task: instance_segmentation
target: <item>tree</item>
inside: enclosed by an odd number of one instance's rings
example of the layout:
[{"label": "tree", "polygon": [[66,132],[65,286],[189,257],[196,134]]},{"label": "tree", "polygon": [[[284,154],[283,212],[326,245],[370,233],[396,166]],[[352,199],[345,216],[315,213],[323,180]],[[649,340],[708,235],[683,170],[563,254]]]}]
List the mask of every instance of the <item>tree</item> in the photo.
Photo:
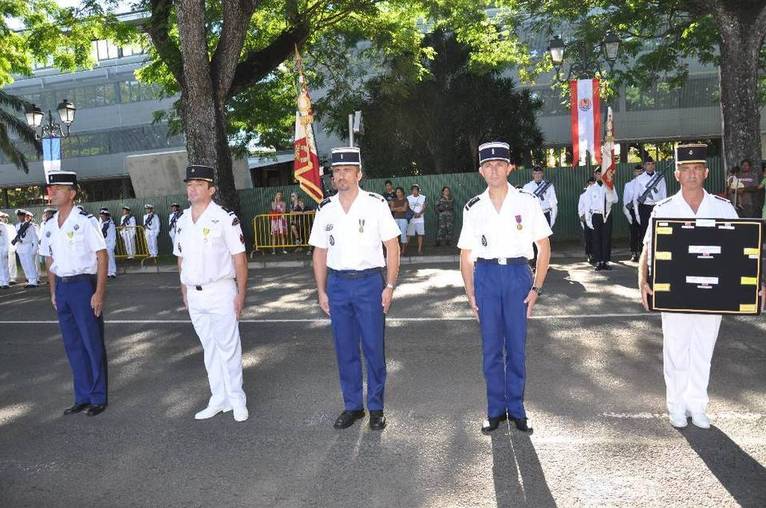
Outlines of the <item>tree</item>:
[{"label": "tree", "polygon": [[[458,172],[475,169],[478,146],[484,141],[501,140],[509,142],[519,164],[541,159],[542,134],[536,125],[535,112],[540,106],[527,91],[516,91],[512,80],[501,75],[502,68],[470,64],[470,48],[457,42],[454,34],[438,30],[424,38],[423,46],[434,49],[435,57],[422,62],[429,74],[420,81],[403,80],[396,64],[389,72],[374,79],[367,86],[367,98],[357,106],[362,109],[366,132],[360,142],[365,161],[365,174],[372,176]],[[338,129],[342,124],[342,118],[331,123]]]},{"label": "tree", "polygon": [[730,167],[745,158],[761,161],[759,95],[759,72],[763,58],[762,50],[766,29],[766,0],[652,0],[637,2],[614,0],[590,0],[575,2],[568,0],[520,0],[515,11],[507,13],[506,21],[512,25],[551,35],[558,29],[568,30],[574,42],[596,50],[604,36],[610,30],[621,36],[623,52],[621,59],[623,66],[619,66],[612,77],[614,82],[645,87],[660,79],[679,86],[689,73],[684,58],[691,57],[720,66],[720,99],[723,130],[724,159]]}]

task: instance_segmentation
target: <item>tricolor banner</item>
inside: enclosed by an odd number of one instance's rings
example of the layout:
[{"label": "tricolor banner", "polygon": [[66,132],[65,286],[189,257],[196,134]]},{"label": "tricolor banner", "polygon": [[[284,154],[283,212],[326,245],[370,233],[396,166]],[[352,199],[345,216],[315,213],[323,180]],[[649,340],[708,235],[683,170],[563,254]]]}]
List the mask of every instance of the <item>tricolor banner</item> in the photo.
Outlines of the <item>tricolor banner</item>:
[{"label": "tricolor banner", "polygon": [[57,137],[47,137],[42,139],[43,155],[43,166],[46,184],[48,180],[48,173],[61,170],[61,139]]},{"label": "tricolor banner", "polygon": [[294,177],[298,182],[302,190],[319,204],[323,199],[323,194],[321,180],[321,170],[313,130],[313,114],[311,101],[302,68],[302,62],[296,46],[296,63],[298,67],[300,88],[297,103],[294,144],[295,153],[294,158]]},{"label": "tricolor banner", "polygon": [[595,159],[599,164],[601,159],[601,126],[599,92],[599,80],[595,79],[570,80],[571,133],[573,146],[573,165],[585,165],[589,155],[591,162]]}]

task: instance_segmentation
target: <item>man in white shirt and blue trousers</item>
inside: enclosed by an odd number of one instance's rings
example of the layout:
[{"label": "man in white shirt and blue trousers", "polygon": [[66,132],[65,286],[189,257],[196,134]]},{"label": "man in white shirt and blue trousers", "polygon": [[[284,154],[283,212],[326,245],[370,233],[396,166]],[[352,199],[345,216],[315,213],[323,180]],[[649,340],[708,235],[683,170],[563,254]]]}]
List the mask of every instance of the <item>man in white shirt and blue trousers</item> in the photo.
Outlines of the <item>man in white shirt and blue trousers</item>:
[{"label": "man in white shirt and blue trousers", "polygon": [[[378,194],[366,192],[358,186],[362,175],[360,152],[356,146],[332,149],[332,179],[339,193],[322,201],[313,224],[309,242],[314,247],[313,266],[320,308],[330,316],[335,345],[344,409],[333,425],[337,429],[346,429],[365,416],[360,345],[365,357],[367,370],[367,407],[370,413],[369,429],[382,430],[387,425],[384,413],[384,395],[386,372],[384,339],[385,317],[391,303],[399,267],[399,251],[398,238],[401,233],[384,198]],[[383,255],[382,244],[386,247],[386,260]]]},{"label": "man in white shirt and blue trousers", "polygon": [[[483,365],[487,397],[487,417],[481,428],[483,434],[496,430],[501,422],[510,419],[518,430],[530,432],[524,405],[524,391],[526,378],[525,357],[527,323],[546,277],[550,256],[549,237],[552,233],[537,197],[531,193],[516,189],[507,182],[508,176],[515,167],[511,162],[509,144],[502,142],[489,142],[479,146],[479,171],[487,184],[487,191],[468,201],[464,209],[463,224],[458,246],[461,250],[460,269],[471,309],[479,321],[482,339]],[[533,255],[533,243],[538,249],[536,269],[534,275],[528,263]]]},{"label": "man in white shirt and blue trousers", "polygon": [[107,361],[104,340],[103,311],[107,270],[107,256],[105,240],[97,225],[89,218],[87,213],[74,208],[74,202],[77,192],[77,173],[60,171],[50,174],[48,183],[52,202],[59,211],[45,224],[42,235],[41,250],[46,259],[51,299],[51,303],[56,311],[66,351],[73,374],[74,388],[74,405],[64,411],[65,415],[83,412],[89,416],[96,416],[107,408]]}]

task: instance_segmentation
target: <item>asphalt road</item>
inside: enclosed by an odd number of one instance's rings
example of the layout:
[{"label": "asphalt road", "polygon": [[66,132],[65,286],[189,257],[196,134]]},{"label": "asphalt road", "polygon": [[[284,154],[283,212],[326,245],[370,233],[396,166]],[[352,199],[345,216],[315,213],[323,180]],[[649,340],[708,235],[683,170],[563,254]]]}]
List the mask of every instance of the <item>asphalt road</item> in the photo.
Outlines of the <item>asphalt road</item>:
[{"label": "asphalt road", "polygon": [[386,411],[390,426],[380,434],[360,425],[338,432],[330,426],[342,407],[329,328],[314,301],[313,282],[307,268],[251,270],[250,295],[241,325],[245,385],[251,417],[246,423],[235,423],[230,413],[199,423],[192,416],[206,404],[208,393],[201,348],[178,298],[177,273],[129,274],[109,283],[106,330],[110,381],[110,407],[98,417],[60,415],[71,402],[71,376],[46,289],[0,291],[0,506],[328,506],[536,506],[609,505],[766,506],[766,319],[725,317],[713,361],[709,410],[714,428],[674,430],[665,419],[659,316],[643,312],[637,302],[634,264],[617,265],[611,273],[593,273],[586,264],[573,260],[554,265],[528,331],[526,406],[535,432],[530,436],[505,428],[488,437],[479,432],[485,409],[478,326],[470,317],[456,265],[449,264],[405,266],[387,326],[388,377]]}]

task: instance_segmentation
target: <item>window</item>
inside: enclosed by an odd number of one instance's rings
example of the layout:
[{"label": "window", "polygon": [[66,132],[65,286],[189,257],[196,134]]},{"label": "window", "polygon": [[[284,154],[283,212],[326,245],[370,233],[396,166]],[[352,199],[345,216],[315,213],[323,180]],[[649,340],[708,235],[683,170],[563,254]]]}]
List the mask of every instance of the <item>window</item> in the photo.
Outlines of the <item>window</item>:
[{"label": "window", "polygon": [[109,60],[119,58],[119,48],[115,44],[110,41],[104,40],[97,40],[92,43],[95,52],[95,56],[98,61]]}]

